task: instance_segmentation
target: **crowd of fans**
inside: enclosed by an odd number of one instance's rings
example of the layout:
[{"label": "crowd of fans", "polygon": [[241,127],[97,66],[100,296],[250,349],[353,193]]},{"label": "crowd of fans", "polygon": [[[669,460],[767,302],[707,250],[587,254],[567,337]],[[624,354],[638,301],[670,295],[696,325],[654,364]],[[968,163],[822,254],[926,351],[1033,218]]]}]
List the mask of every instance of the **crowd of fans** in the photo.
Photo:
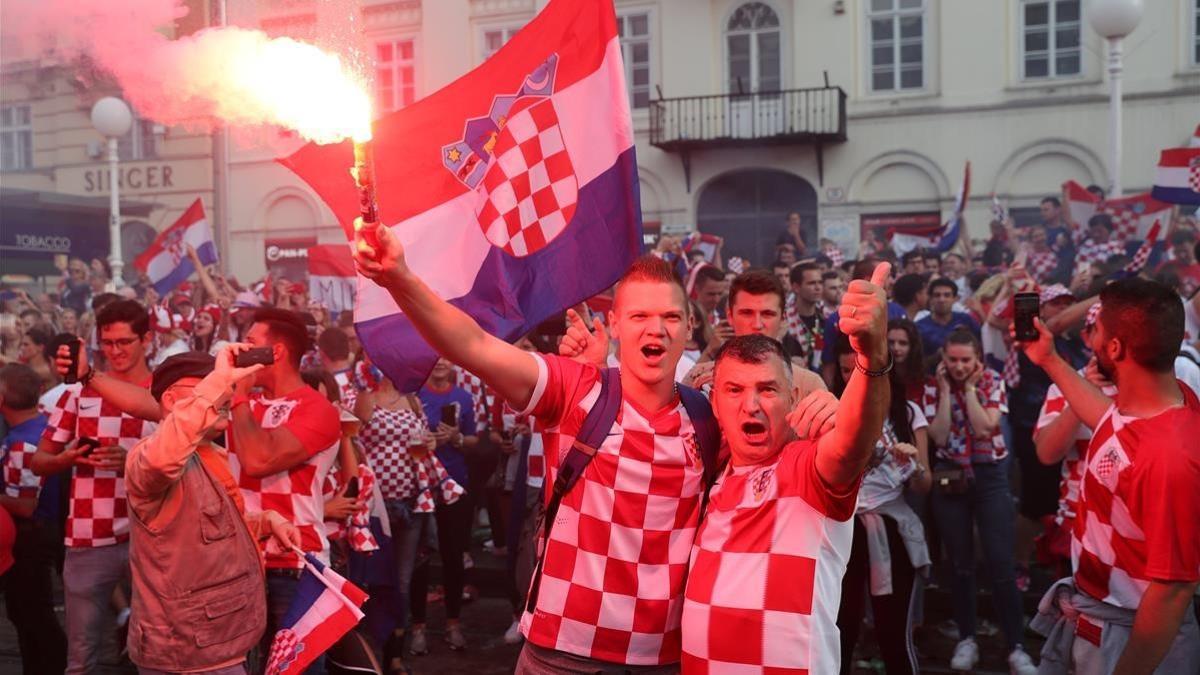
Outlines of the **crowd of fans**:
[{"label": "crowd of fans", "polygon": [[[378,647],[388,672],[402,672],[404,661],[436,649],[426,631],[427,600],[439,596],[445,605],[444,649],[470,649],[459,622],[463,603],[472,599],[473,531],[483,522],[491,529],[486,548],[505,559],[514,620],[503,639],[519,643],[527,590],[537,567],[536,525],[545,505],[547,438],[558,432],[533,411],[515,411],[477,377],[441,358],[419,391],[399,391],[362,350],[349,317],[309,302],[305,285],[271,278],[248,287],[203,267],[192,251],[198,277],[162,296],[144,282],[111,291],[104,262],[70,259],[56,292],[0,289],[0,409],[4,442],[0,550],[8,615],[17,630],[25,673],[94,671],[113,620],[136,661],[154,642],[138,624],[137,590],[149,582],[130,553],[130,531],[154,526],[141,482],[129,472],[177,398],[167,395],[185,361],[196,379],[244,345],[271,348],[274,362],[228,385],[229,425],[220,439],[247,514],[263,514],[263,532],[325,558],[371,594],[361,631]],[[1070,538],[1089,435],[1045,370],[1014,345],[1011,333],[1015,293],[1038,292],[1042,319],[1060,356],[1097,386],[1113,386],[1090,349],[1100,292],[1115,279],[1139,275],[1180,296],[1185,318],[1183,342],[1172,357],[1177,378],[1200,393],[1200,267],[1196,219],[1179,214],[1147,259],[1138,242],[1115,241],[1109,216],[1071,224],[1055,198],[1046,198],[1038,226],[996,220],[978,254],[966,240],[949,251],[911,250],[899,255],[873,236],[865,238],[856,260],[829,241],[805,242],[797,215],[784,224],[773,261],[714,260],[664,235],[652,253],[676,268],[689,296],[687,341],[675,378],[688,387],[711,388],[718,350],[735,336],[758,334],[780,340],[801,396],[828,389],[833,411],[857,366],[855,349],[839,329],[838,308],[852,280],[868,280],[881,260],[893,263],[886,285],[891,398],[877,452],[860,486],[837,620],[843,672],[849,672],[869,604],[880,655],[889,673],[916,672],[912,637],[923,620],[923,589],[941,583],[952,591],[954,651],[950,667],[969,671],[980,660],[977,636],[998,629],[1013,672],[1030,673],[1022,599],[1039,568],[1045,581],[1072,573]],[[529,352],[569,353],[584,334],[601,335],[611,292],[574,308],[556,325],[545,325],[516,344]],[[257,652],[261,660],[292,599],[302,562],[286,547],[266,551],[266,626]],[[62,575],[66,633],[55,617],[51,575]],[[976,605],[980,581],[991,590],[991,615],[980,617]],[[72,345],[80,345],[74,384],[63,382]],[[606,361],[617,364],[617,348],[603,339]],[[431,584],[430,562],[437,556],[441,586]],[[979,579],[976,551],[983,552],[983,578]]]}]

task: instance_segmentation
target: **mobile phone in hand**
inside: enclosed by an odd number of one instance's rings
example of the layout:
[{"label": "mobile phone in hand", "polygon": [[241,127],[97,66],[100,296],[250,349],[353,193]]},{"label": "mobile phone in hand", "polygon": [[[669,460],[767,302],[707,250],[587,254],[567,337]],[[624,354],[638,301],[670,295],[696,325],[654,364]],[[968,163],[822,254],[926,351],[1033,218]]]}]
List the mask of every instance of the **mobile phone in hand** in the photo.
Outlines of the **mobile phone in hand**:
[{"label": "mobile phone in hand", "polygon": [[78,373],[81,344],[81,340],[72,340],[67,345],[69,352],[70,363],[62,381],[66,384],[72,384],[78,382]]},{"label": "mobile phone in hand", "polygon": [[1033,320],[1040,314],[1040,301],[1038,293],[1019,293],[1014,296],[1014,317],[1015,339],[1024,342],[1036,341],[1040,337]]},{"label": "mobile phone in hand", "polygon": [[258,364],[267,365],[272,365],[274,361],[273,349],[270,347],[257,347],[241,352],[235,355],[234,365],[239,368],[243,368]]},{"label": "mobile phone in hand", "polygon": [[94,450],[100,446],[100,442],[96,439],[88,437],[80,437],[77,442],[77,446],[80,450],[79,457],[88,457]]},{"label": "mobile phone in hand", "polygon": [[344,493],[344,496],[352,498],[357,498],[359,494],[359,480],[357,476],[354,476],[348,482],[347,487]]},{"label": "mobile phone in hand", "polygon": [[458,422],[458,403],[449,403],[441,407],[441,423],[449,426],[456,427]]}]

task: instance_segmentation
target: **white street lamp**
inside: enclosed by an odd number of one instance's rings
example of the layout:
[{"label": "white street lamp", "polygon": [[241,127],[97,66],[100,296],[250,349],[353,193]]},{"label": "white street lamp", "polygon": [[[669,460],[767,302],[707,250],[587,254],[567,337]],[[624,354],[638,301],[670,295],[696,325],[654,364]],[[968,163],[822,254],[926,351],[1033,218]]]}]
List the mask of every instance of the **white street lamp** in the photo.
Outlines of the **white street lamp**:
[{"label": "white street lamp", "polygon": [[1122,94],[1121,75],[1123,67],[1122,40],[1137,27],[1143,12],[1143,0],[1091,0],[1086,9],[1091,24],[1094,30],[1108,41],[1107,69],[1110,76],[1110,155],[1109,160],[1110,198],[1120,197],[1122,193],[1121,171],[1122,153]]},{"label": "white street lamp", "polygon": [[123,284],[123,257],[121,247],[121,236],[119,202],[119,189],[118,148],[119,138],[128,133],[132,125],[132,113],[125,102],[116,97],[103,97],[94,104],[91,111],[91,120],[94,128],[107,139],[109,171],[110,175],[110,212],[109,216],[110,244],[109,262],[112,274],[112,283],[116,288]]}]

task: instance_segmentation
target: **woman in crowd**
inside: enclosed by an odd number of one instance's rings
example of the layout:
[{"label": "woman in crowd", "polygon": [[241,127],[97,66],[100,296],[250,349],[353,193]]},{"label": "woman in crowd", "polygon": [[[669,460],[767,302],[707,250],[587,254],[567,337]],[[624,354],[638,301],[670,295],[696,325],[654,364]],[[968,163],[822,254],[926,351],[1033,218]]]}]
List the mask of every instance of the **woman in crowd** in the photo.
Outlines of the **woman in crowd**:
[{"label": "woman in crowd", "polygon": [[[877,629],[876,637],[888,675],[917,673],[916,651],[912,643],[915,609],[914,596],[920,589],[918,575],[923,575],[931,563],[921,520],[904,499],[905,487],[924,495],[930,488],[927,423],[920,406],[905,397],[905,385],[897,369],[893,369],[890,378],[892,391],[891,406],[873,459],[860,487],[854,526],[853,544],[842,586],[842,600],[837,622],[841,634],[842,674],[853,673],[853,655],[865,610],[864,590],[868,590]],[[846,336],[840,334],[834,348],[839,367],[834,374],[833,392],[839,397],[855,367],[855,354]]]},{"label": "woman in crowd", "polygon": [[981,345],[971,332],[962,330],[949,334],[935,376],[936,384],[927,388],[924,413],[929,422],[928,434],[937,448],[933,479],[933,508],[940,535],[949,554],[953,570],[953,606],[960,639],[951,661],[952,670],[971,670],[980,660],[976,639],[976,570],[974,534],[977,525],[992,584],[992,599],[1006,642],[1011,672],[1021,675],[1036,673],[1036,668],[1023,648],[1023,622],[1021,600],[1016,581],[1014,553],[1015,539],[1015,513],[1007,473],[1007,450],[1000,426],[1001,416],[1008,412],[1004,383],[999,373],[983,365]]},{"label": "woman in crowd", "polygon": [[907,319],[894,319],[889,321],[887,335],[889,348],[894,364],[892,377],[899,382],[901,392],[906,400],[919,403],[922,399],[927,381],[923,366],[923,348],[918,330],[913,322]]},{"label": "woman in crowd", "polygon": [[60,332],[68,333],[79,335],[80,322],[78,313],[74,309],[67,307],[62,307],[59,313],[58,323]]},{"label": "woman in crowd", "polygon": [[227,316],[217,305],[206,305],[194,314],[190,343],[193,350],[214,354],[226,345],[229,340],[229,329]]},{"label": "woman in crowd", "polygon": [[[356,400],[355,414],[363,423],[358,437],[363,443],[367,460],[376,473],[387,510],[394,544],[397,569],[396,626],[385,647],[385,667],[389,673],[403,672],[402,657],[404,634],[407,627],[410,590],[424,594],[425,588],[410,589],[414,570],[436,545],[434,510],[438,501],[454,502],[464,494],[464,490],[450,479],[434,454],[435,440],[427,425],[421,404],[415,395],[398,392],[389,379],[372,366],[371,387],[360,393]],[[423,630],[419,641],[414,639],[409,649],[415,654],[427,653]]]}]

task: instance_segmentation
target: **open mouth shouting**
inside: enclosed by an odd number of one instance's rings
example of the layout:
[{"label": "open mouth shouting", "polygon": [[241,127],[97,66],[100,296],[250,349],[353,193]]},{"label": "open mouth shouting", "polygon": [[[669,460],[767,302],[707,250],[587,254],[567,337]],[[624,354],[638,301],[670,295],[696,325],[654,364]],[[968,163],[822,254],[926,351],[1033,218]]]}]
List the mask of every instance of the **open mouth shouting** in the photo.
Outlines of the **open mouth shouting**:
[{"label": "open mouth shouting", "polygon": [[644,359],[649,365],[659,365],[662,361],[666,354],[666,348],[662,344],[655,342],[650,342],[642,345],[640,349]]},{"label": "open mouth shouting", "polygon": [[758,446],[767,444],[769,439],[768,429],[766,424],[756,419],[752,419],[741,422],[740,429],[743,438],[748,444]]}]

